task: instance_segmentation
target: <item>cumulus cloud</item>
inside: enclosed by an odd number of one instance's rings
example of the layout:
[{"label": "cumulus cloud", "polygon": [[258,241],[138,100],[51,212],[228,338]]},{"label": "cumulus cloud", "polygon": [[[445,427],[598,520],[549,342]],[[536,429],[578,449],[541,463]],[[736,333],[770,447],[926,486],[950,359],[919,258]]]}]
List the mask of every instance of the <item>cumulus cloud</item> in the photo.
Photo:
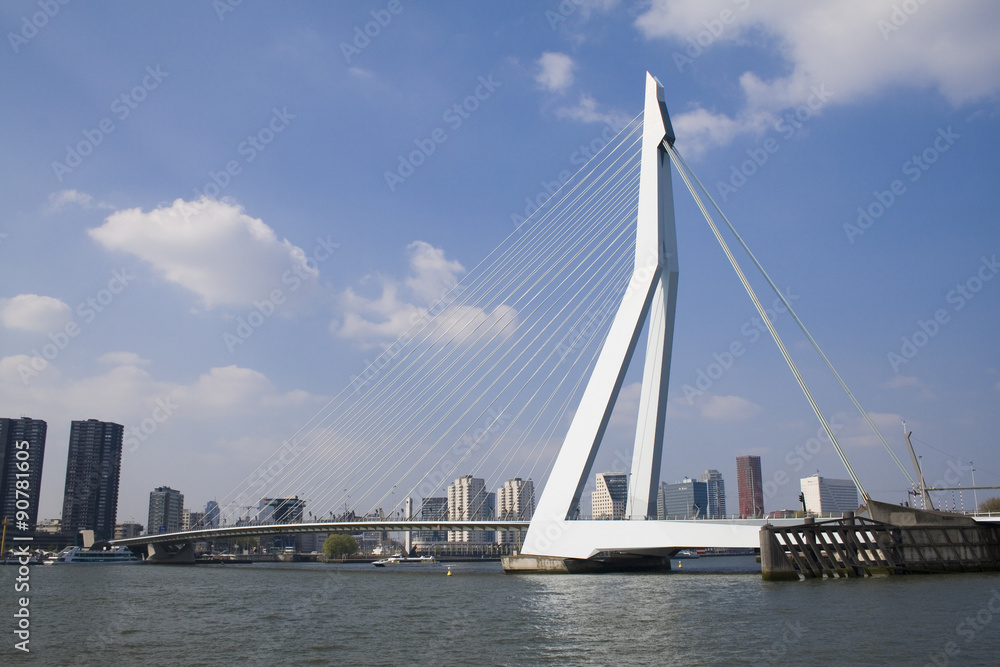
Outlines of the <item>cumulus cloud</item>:
[{"label": "cumulus cloud", "polygon": [[[739,78],[745,105],[730,116],[697,108],[671,118],[680,141],[683,129],[698,129],[697,148],[726,143],[739,133],[761,131],[767,119],[815,99],[816,91],[825,87],[831,104],[848,104],[901,87],[937,89],[955,108],[1000,92],[1000,71],[992,65],[1000,59],[1000,42],[994,38],[1000,28],[1000,16],[989,3],[921,3],[909,14],[900,11],[898,3],[890,0],[825,3],[739,3],[720,0],[693,3],[670,0],[653,0],[651,6],[635,20],[635,27],[648,39],[667,39],[677,45],[672,58],[682,72],[693,70],[695,61],[685,62],[690,44],[709,50],[717,43],[744,43],[757,32],[772,38],[784,63],[780,75],[768,76],[748,70]],[[706,21],[720,24],[716,36],[706,32]],[[724,24],[718,20],[724,9],[732,13],[732,21]],[[709,34],[710,39],[699,38],[700,33]]]},{"label": "cumulus cloud", "polygon": [[593,123],[597,122],[608,124],[614,127],[624,127],[630,119],[624,114],[615,110],[602,111],[597,102],[592,96],[583,94],[576,105],[559,107],[555,109],[556,118],[573,120],[586,123]]},{"label": "cumulus cloud", "polygon": [[516,324],[518,315],[514,309],[501,305],[488,312],[481,308],[467,306],[454,302],[456,294],[452,291],[465,271],[460,262],[447,259],[443,250],[422,241],[415,241],[407,247],[409,274],[402,279],[383,275],[367,277],[364,282],[376,284],[380,294],[369,298],[350,287],[339,296],[340,318],[330,324],[331,331],[339,337],[353,340],[364,348],[392,342],[419,322],[424,321],[435,327],[432,339],[439,343],[467,343],[481,338],[491,332],[499,332],[509,336]]},{"label": "cumulus cloud", "polygon": [[55,212],[70,204],[76,205],[88,209],[92,208],[107,209],[111,209],[114,207],[104,202],[94,200],[92,196],[86,193],[70,189],[72,190],[63,190],[49,195],[47,210],[50,212]]},{"label": "cumulus cloud", "polygon": [[23,330],[41,333],[50,332],[60,328],[71,319],[72,312],[70,307],[60,299],[33,294],[22,294],[8,299],[0,299],[0,321],[6,328]]},{"label": "cumulus cloud", "polygon": [[556,52],[544,52],[537,62],[539,70],[534,79],[543,89],[553,92],[563,93],[575,81],[573,72],[575,65],[571,57],[564,53]]},{"label": "cumulus cloud", "polygon": [[238,205],[206,198],[193,202],[179,200],[146,213],[139,209],[120,210],[110,215],[100,227],[89,230],[90,235],[107,249],[126,252],[146,261],[167,280],[197,294],[206,308],[222,305],[249,306],[256,300],[267,298],[273,290],[284,288],[289,293],[288,285],[314,284],[318,283],[318,269],[309,266],[305,252],[285,239],[279,241],[273,229],[261,220],[250,216]]}]

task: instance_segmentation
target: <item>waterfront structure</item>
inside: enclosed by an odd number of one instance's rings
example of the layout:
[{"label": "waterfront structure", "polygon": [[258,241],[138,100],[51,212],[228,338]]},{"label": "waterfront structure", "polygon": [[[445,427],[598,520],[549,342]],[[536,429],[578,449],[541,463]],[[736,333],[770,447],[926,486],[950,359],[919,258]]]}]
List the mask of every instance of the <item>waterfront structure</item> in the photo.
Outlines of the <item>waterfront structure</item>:
[{"label": "waterfront structure", "polygon": [[806,511],[815,515],[839,515],[846,511],[854,511],[858,509],[859,503],[857,489],[853,481],[849,479],[831,479],[815,475],[800,479],[800,487],[803,495]]},{"label": "waterfront structure", "polygon": [[714,519],[726,518],[726,507],[725,486],[723,478],[719,470],[709,469],[699,476],[699,481],[706,483],[707,487],[708,505],[706,513],[707,518]]},{"label": "waterfront structure", "polygon": [[143,525],[132,521],[116,524],[114,539],[125,539],[140,536],[143,532],[144,528]]},{"label": "waterfront structure", "polygon": [[737,477],[739,500],[739,512],[741,518],[762,518],[764,514],[761,462],[760,456],[748,455],[737,457]]},{"label": "waterfront structure", "polygon": [[672,484],[662,483],[660,486],[658,504],[658,519],[706,519],[709,502],[707,482],[696,481],[685,477],[681,482]]},{"label": "waterfront structure", "polygon": [[[531,520],[535,507],[535,498],[534,485],[532,480],[525,481],[520,478],[512,478],[496,491],[497,504],[496,519],[501,520]],[[497,531],[497,545],[518,545],[523,541],[524,535],[522,531]]]},{"label": "waterfront structure", "polygon": [[619,520],[625,518],[626,506],[628,498],[628,478],[626,473],[614,473],[606,472],[596,474],[596,489],[592,493],[592,518],[603,520]]},{"label": "waterfront structure", "polygon": [[[37,525],[38,503],[43,464],[47,426],[46,421],[22,417],[18,419],[0,418],[0,517],[7,520],[8,530],[23,534],[33,532]],[[17,492],[18,488],[25,492],[19,498]],[[18,500],[21,500],[22,509],[18,509]]]},{"label": "waterfront structure", "polygon": [[93,529],[95,541],[112,539],[116,523],[122,447],[124,427],[116,423],[89,419],[85,421],[72,421],[69,441],[62,516],[62,528],[67,532]]},{"label": "waterfront structure", "polygon": [[[495,501],[495,495],[485,491],[485,481],[481,478],[477,478],[470,475],[462,475],[447,489],[448,516],[449,520],[487,520],[492,519],[492,512]],[[448,531],[448,542],[460,542],[474,544],[479,544],[491,542],[495,539],[495,534],[491,532],[477,531]]]},{"label": "waterfront structure", "polygon": [[182,518],[184,498],[183,494],[176,490],[166,486],[161,486],[150,492],[147,525],[150,533],[168,533],[182,530]]},{"label": "waterfront structure", "polygon": [[[449,516],[448,509],[448,497],[429,497],[422,499],[421,508],[419,514],[419,521],[432,521],[447,520]],[[419,544],[424,549],[448,541],[448,531],[414,531],[411,538],[414,544]]]}]

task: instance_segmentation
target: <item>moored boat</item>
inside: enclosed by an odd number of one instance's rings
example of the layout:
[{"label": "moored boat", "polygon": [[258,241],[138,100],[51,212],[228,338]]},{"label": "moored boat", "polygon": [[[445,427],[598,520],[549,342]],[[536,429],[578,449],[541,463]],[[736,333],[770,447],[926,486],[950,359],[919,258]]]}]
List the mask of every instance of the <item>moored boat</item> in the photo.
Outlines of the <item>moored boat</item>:
[{"label": "moored boat", "polygon": [[373,565],[377,567],[384,567],[390,565],[434,564],[437,562],[435,556],[429,556],[407,557],[396,555],[398,556],[391,556],[385,559],[374,561]]},{"label": "moored boat", "polygon": [[121,546],[108,549],[96,550],[75,546],[66,548],[48,562],[52,564],[131,564],[142,562],[128,548]]}]

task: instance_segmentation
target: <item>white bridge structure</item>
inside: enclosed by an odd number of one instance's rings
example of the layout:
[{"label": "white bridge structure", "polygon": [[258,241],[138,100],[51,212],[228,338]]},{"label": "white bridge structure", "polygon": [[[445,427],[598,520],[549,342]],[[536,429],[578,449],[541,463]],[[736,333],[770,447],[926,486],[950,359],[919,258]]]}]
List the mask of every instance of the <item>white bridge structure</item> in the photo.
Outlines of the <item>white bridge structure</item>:
[{"label": "white bridge structure", "polygon": [[[657,520],[657,494],[664,457],[665,421],[679,272],[671,174],[675,167],[758,310],[865,503],[869,497],[715,221],[718,217],[760,272],[875,433],[879,433],[792,308],[674,147],[675,138],[659,81],[647,73],[644,111],[487,259],[450,290],[357,379],[222,502],[222,524],[214,528],[113,541],[122,545],[152,545],[154,555],[193,541],[281,533],[440,530],[527,530],[519,556],[504,562],[510,569],[547,570],[555,563],[667,557],[684,547],[757,548],[763,518]],[[630,473],[625,520],[582,519],[581,500],[643,333],[646,337],[632,454],[618,453]],[[476,508],[426,522],[417,512],[399,516],[404,500],[441,493],[449,479],[475,470],[494,479],[548,477],[529,523],[524,516],[486,516]],[[313,507],[317,516],[294,523],[268,523],[252,512],[261,498],[293,496]],[[391,509],[360,521],[336,521],[334,507],[347,511],[352,502]],[[877,434],[912,486],[913,480],[880,434]],[[771,524],[797,523],[799,519],[769,520]]]}]

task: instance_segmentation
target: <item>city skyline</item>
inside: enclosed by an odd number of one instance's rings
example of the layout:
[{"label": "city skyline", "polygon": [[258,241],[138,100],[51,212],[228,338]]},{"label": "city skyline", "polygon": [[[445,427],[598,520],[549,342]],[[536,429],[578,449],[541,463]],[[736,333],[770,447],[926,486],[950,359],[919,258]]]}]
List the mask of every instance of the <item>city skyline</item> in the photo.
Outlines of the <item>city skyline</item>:
[{"label": "city skyline", "polygon": [[[323,3],[289,11],[283,5],[245,3],[221,19],[209,4],[68,8],[11,51],[4,77],[14,103],[1,109],[6,193],[0,204],[0,402],[9,416],[31,415],[50,424],[38,518],[59,517],[70,421],[91,417],[124,425],[120,515],[144,517],[149,490],[162,483],[183,489],[194,505],[224,498],[343,388],[364,388],[384,373],[377,356],[500,243],[641,109],[645,70],[660,78],[681,151],[793,304],[897,454],[904,453],[900,421],[906,418],[930,483],[956,478],[1000,485],[999,375],[994,332],[1000,327],[996,203],[999,73],[994,70],[996,12],[989,3],[924,3],[904,25],[882,30],[894,3],[670,3],[637,6],[613,2],[554,5],[518,3],[404,7],[363,50],[352,42],[384,4]],[[766,506],[796,507],[797,479],[817,468],[834,478],[845,474],[761,321],[674,175],[680,274],[662,478],[670,480],[717,460],[724,478],[735,479],[734,456],[765,455]],[[771,296],[767,300],[845,449],[872,497],[904,501],[908,484]],[[637,372],[628,373],[597,470],[621,469],[613,461],[633,438]],[[14,3],[0,9],[13,34],[38,8]],[[559,447],[555,438],[542,444],[543,460]]]}]

